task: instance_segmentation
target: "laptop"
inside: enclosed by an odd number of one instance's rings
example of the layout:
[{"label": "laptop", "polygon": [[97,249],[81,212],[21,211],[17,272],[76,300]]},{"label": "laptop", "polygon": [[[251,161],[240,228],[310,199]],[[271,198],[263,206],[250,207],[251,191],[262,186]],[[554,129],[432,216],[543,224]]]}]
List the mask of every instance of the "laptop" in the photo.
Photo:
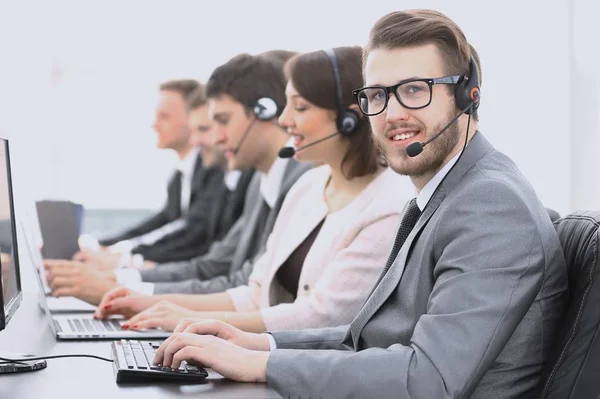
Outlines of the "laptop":
[{"label": "laptop", "polygon": [[57,340],[101,340],[108,339],[112,340],[123,339],[166,339],[173,333],[160,329],[151,329],[138,331],[124,330],[121,327],[125,320],[124,318],[116,316],[105,320],[95,320],[92,313],[73,313],[53,314],[50,310],[47,302],[48,298],[44,293],[44,287],[43,280],[40,273],[35,273],[40,289],[40,305],[49,319],[50,317],[50,327]]},{"label": "laptop", "polygon": [[80,250],[78,242],[81,220],[83,211],[82,206],[69,201],[47,201],[37,201],[36,205],[40,229],[43,242],[43,257],[46,259],[71,259]]},{"label": "laptop", "polygon": [[[96,307],[75,298],[57,298],[48,296],[49,289],[45,277],[40,252],[34,249],[26,231],[20,223],[29,258],[36,267],[36,277],[40,291],[39,305],[50,319],[50,326],[57,340],[76,340],[127,339],[164,339],[170,336],[171,332],[158,329],[151,329],[139,331],[122,330],[121,326],[125,320],[121,317],[115,317],[104,320],[95,320],[92,313]],[[63,307],[69,309],[66,313],[58,314],[50,309],[49,302],[60,299],[71,300],[72,306],[68,307],[63,302]],[[76,312],[77,307],[83,308],[87,312]],[[42,269],[38,266],[42,263]]]},{"label": "laptop", "polygon": [[51,289],[48,284],[45,275],[45,271],[43,261],[40,250],[35,248],[31,235],[21,220],[19,224],[21,229],[23,239],[27,253],[29,259],[35,268],[36,272],[39,276],[41,283],[41,290],[46,297],[46,303],[51,313],[56,313],[75,312],[79,313],[86,312],[93,313],[96,309],[96,307],[84,301],[74,297],[55,297],[51,295]]}]

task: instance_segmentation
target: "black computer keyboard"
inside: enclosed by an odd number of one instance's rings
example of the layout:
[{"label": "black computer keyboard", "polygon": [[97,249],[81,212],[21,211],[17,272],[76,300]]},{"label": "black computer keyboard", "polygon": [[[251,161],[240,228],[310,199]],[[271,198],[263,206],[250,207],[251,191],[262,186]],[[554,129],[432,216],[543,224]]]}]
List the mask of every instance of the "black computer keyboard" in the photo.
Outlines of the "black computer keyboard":
[{"label": "black computer keyboard", "polygon": [[138,382],[147,381],[157,379],[186,382],[203,382],[208,375],[205,369],[195,366],[183,362],[178,370],[167,367],[153,365],[153,361],[156,351],[162,342],[154,342],[131,340],[121,340],[112,342],[113,366],[117,383]]}]

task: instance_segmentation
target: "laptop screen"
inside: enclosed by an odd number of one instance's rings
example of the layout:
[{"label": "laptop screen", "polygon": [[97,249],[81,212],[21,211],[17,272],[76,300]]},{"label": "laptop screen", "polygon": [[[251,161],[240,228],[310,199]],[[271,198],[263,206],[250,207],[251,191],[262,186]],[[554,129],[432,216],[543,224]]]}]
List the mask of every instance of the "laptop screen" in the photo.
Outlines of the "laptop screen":
[{"label": "laptop screen", "polygon": [[21,285],[20,280],[18,252],[15,227],[14,208],[10,170],[10,164],[8,146],[8,141],[4,139],[0,138],[0,229],[2,232],[0,242],[0,262],[1,266],[0,281],[0,285],[2,293],[2,304],[0,322],[0,329],[4,328],[16,310],[20,303],[21,295]]}]

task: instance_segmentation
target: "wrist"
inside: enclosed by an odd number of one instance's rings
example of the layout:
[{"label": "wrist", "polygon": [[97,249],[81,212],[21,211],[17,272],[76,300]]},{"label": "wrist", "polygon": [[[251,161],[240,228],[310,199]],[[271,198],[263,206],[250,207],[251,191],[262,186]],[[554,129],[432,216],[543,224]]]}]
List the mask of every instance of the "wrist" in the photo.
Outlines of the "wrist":
[{"label": "wrist", "polygon": [[244,333],[248,335],[244,346],[248,349],[254,350],[255,351],[270,352],[270,343],[268,338],[265,333]]},{"label": "wrist", "polygon": [[256,373],[255,378],[256,382],[266,383],[267,367],[270,355],[270,352],[258,351],[254,352],[255,359],[254,363],[256,366]]}]

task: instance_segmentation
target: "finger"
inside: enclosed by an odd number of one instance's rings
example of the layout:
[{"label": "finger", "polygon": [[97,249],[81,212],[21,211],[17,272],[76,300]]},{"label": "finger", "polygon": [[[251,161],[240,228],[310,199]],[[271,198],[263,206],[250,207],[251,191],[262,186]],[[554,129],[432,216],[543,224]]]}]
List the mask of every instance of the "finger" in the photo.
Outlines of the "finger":
[{"label": "finger", "polygon": [[135,298],[123,297],[125,298],[117,298],[109,302],[104,306],[103,310],[106,315],[112,315],[117,314],[121,315],[130,314],[133,312]]},{"label": "finger", "polygon": [[220,321],[216,320],[196,320],[187,327],[184,331],[185,333],[189,333],[201,335],[210,335],[219,336],[222,329],[224,323]]},{"label": "finger", "polygon": [[196,321],[192,320],[185,318],[187,319],[182,319],[178,324],[175,329],[174,332],[178,333],[183,332],[189,332],[185,330]]},{"label": "finger", "polygon": [[151,318],[155,318],[158,316],[153,308],[149,308],[149,309],[143,311],[131,317],[126,323],[127,324],[131,327]]},{"label": "finger", "polygon": [[76,285],[76,281],[72,277],[64,276],[56,276],[49,281],[49,285],[52,291],[54,291],[60,288],[72,288]]},{"label": "finger", "polygon": [[112,306],[111,302],[118,298],[127,297],[129,293],[128,289],[123,287],[119,287],[112,290],[106,293],[103,297],[99,305],[99,307],[102,311],[106,307],[110,308]]},{"label": "finger", "polygon": [[154,329],[161,328],[167,330],[169,329],[165,327],[165,319],[163,318],[151,317],[144,320],[134,323],[131,328],[135,330]]},{"label": "finger", "polygon": [[44,267],[47,269],[51,268],[64,262],[64,260],[54,259],[47,259],[43,261]]},{"label": "finger", "polygon": [[57,291],[52,291],[52,295],[56,297],[61,297],[65,296],[68,297],[72,296],[76,297],[78,293],[77,289],[73,287],[63,287],[56,290]]},{"label": "finger", "polygon": [[193,335],[189,334],[177,334],[175,338],[170,341],[169,345],[165,349],[163,356],[163,365],[169,368],[173,360],[173,356],[180,350],[187,346],[192,345]]},{"label": "finger", "polygon": [[46,260],[44,263],[46,270],[59,269],[70,269],[75,268],[81,266],[81,263],[67,260]]},{"label": "finger", "polygon": [[179,336],[179,334],[173,334],[170,336],[160,345],[155,354],[155,357],[153,361],[154,365],[163,363],[164,353],[167,348],[171,343],[171,342]]},{"label": "finger", "polygon": [[170,367],[176,369],[180,367],[182,361],[186,361],[189,360],[196,364],[207,366],[204,360],[206,352],[204,348],[193,346],[186,346],[174,354],[172,362]]},{"label": "finger", "polygon": [[46,276],[47,274],[47,278],[52,279],[52,277],[57,276],[65,276],[76,275],[81,273],[81,270],[70,265],[56,265],[51,268],[47,269]]}]

